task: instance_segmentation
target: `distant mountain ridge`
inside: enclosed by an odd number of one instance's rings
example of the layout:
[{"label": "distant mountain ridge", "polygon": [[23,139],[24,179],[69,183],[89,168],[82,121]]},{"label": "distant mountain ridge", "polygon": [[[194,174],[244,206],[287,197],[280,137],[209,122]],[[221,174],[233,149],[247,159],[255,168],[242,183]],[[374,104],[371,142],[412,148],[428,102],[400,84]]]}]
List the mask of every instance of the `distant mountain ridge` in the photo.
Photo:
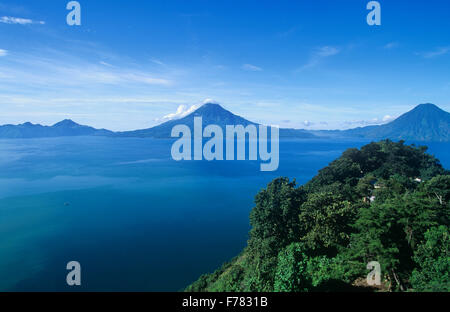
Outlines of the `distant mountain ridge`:
[{"label": "distant mountain ridge", "polygon": [[[203,125],[215,124],[225,129],[225,125],[241,125],[245,126],[252,125],[258,126],[259,124],[248,120],[225,109],[218,104],[208,103],[181,119],[171,120],[156,126],[146,129],[122,132],[117,132],[80,125],[69,119],[64,120],[51,126],[44,126],[27,122],[19,125],[8,125],[0,126],[0,138],[30,138],[72,136],[98,136],[131,137],[171,138],[171,129],[178,124],[183,124],[193,129],[194,117],[202,116]],[[391,122],[383,125],[362,127],[348,130],[318,130],[310,131],[302,129],[280,129],[280,138],[351,138],[383,139],[388,138],[394,140],[399,139],[417,141],[450,141],[450,114],[433,104],[428,103],[418,105],[413,109]]]},{"label": "distant mountain ridge", "polygon": [[377,126],[372,126],[348,130],[346,131],[347,135],[369,138],[380,139],[384,138],[409,140],[426,141],[450,141],[450,114],[432,103],[417,105],[414,109],[402,115],[398,118],[388,124]]},{"label": "distant mountain ridge", "polygon": [[103,129],[97,129],[88,126],[80,125],[69,119],[67,119],[50,126],[45,126],[38,124],[33,124],[29,122],[18,125],[6,125],[0,126],[0,138],[33,138],[50,137],[73,136],[105,136],[112,135],[114,132]]},{"label": "distant mountain ridge", "polygon": [[317,135],[335,137],[350,137],[374,139],[410,140],[415,141],[450,141],[450,113],[446,112],[435,105],[430,103],[426,103],[417,106],[409,112],[405,113],[393,121],[383,125],[378,125],[362,127],[346,130],[318,131],[314,131]]}]

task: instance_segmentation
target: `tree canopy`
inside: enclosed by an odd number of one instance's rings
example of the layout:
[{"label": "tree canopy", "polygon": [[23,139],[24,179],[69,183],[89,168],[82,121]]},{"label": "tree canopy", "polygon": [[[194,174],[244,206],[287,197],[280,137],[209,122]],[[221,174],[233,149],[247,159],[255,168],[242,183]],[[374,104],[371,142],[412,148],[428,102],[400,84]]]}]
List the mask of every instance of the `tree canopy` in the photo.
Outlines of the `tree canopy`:
[{"label": "tree canopy", "polygon": [[212,274],[204,275],[188,287],[185,291],[333,291],[371,289],[357,282],[368,276],[367,263],[377,260],[381,266],[383,289],[391,291],[448,291],[450,287],[449,277],[450,263],[449,247],[450,173],[442,167],[438,159],[426,153],[427,147],[406,146],[403,141],[395,142],[385,140],[364,146],[360,149],[348,149],[340,157],[318,172],[316,176],[303,186],[298,186],[287,178],[277,178],[255,196],[255,206],[250,215],[251,228],[247,247],[235,258]]}]

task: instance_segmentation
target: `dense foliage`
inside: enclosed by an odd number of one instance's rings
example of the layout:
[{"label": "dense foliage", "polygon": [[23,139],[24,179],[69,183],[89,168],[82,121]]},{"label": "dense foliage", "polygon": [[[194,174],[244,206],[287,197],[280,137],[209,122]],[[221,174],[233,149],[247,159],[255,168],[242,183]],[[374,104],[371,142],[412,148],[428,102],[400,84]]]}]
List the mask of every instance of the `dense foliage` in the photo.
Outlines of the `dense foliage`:
[{"label": "dense foliage", "polygon": [[387,140],[369,144],[359,149],[349,149],[338,159],[322,170],[308,183],[300,187],[286,178],[275,179],[255,197],[255,206],[250,215],[251,229],[248,244],[241,254],[212,274],[203,275],[185,290],[190,291],[316,291],[371,290],[364,282],[368,272],[366,265],[372,261],[379,261],[381,268],[383,285],[377,289],[393,291],[449,291],[450,256],[449,251],[450,239],[449,230],[450,208],[450,174],[442,167],[437,159],[426,153],[426,147],[407,146],[401,141],[397,143]]}]

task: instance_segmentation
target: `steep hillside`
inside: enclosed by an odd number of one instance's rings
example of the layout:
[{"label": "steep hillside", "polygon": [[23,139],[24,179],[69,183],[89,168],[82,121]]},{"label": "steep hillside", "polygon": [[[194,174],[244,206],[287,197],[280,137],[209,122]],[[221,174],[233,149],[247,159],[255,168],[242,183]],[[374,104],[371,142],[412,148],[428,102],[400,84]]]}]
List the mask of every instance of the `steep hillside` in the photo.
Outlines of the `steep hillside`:
[{"label": "steep hillside", "polygon": [[[277,178],[255,196],[255,206],[250,215],[251,228],[247,247],[235,258],[213,273],[203,275],[185,291],[235,291],[239,292],[284,291],[291,292],[314,291],[371,291],[376,290],[401,291],[450,291],[450,232],[450,175],[433,156],[426,153],[426,148],[405,145],[387,140],[346,151],[304,186],[298,187],[286,178]],[[367,264],[372,261],[380,262],[382,284],[373,289],[363,282],[368,273]]]}]

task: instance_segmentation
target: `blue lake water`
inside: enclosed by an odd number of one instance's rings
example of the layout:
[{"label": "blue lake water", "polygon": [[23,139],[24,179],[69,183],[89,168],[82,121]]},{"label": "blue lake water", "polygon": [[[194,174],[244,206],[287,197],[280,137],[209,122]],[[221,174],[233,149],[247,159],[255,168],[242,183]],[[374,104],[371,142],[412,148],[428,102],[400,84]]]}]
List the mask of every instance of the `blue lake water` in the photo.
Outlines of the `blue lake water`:
[{"label": "blue lake water", "polygon": [[[259,172],[259,162],[242,161],[188,162],[174,162],[170,156],[171,141],[150,139],[85,137],[18,140],[0,140],[0,291],[59,291],[74,290],[66,285],[66,264],[73,260],[80,262],[82,269],[82,285],[78,290],[95,291],[179,291],[204,273],[212,271],[239,253],[246,243],[249,226],[249,215],[255,194],[274,178],[281,176],[295,178],[300,185],[313,177],[317,171],[339,156],[346,148],[363,146],[367,141],[292,140],[280,142],[280,166],[276,172]],[[439,157],[446,168],[450,168],[449,143],[433,143],[428,145],[431,153]]]}]

